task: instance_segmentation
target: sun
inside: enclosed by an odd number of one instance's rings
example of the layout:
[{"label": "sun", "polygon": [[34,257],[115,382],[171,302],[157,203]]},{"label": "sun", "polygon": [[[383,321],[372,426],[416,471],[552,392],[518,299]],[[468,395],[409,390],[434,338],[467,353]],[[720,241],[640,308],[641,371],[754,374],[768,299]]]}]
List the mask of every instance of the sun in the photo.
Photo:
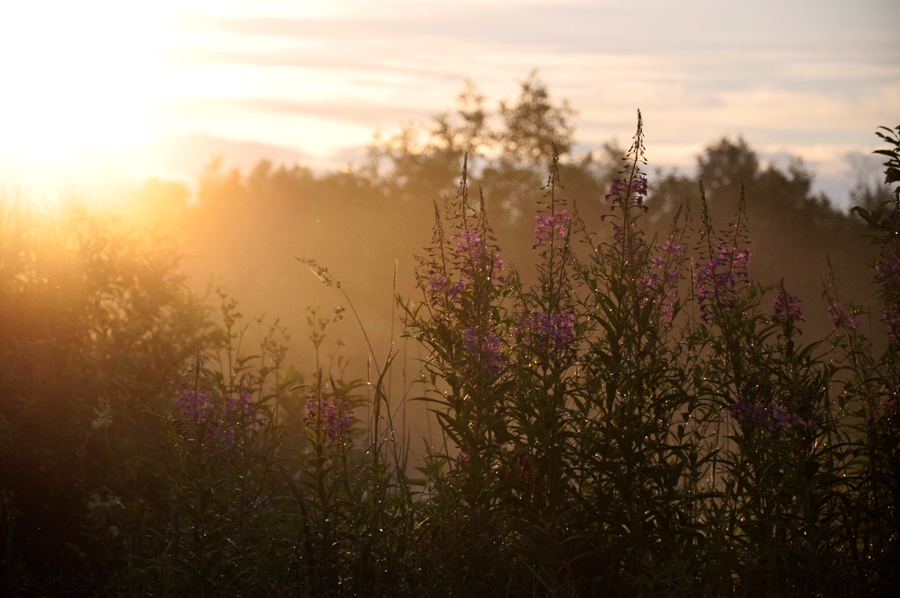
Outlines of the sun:
[{"label": "sun", "polygon": [[87,146],[106,148],[142,136],[143,114],[154,95],[153,87],[158,69],[154,55],[160,15],[142,9],[139,2],[12,2],[0,10],[0,78],[4,90],[0,97],[0,152],[34,158],[57,159]]},{"label": "sun", "polygon": [[142,8],[142,3],[100,1],[74,2],[11,2],[0,10],[0,79],[3,91],[0,95],[0,153],[54,161],[86,147],[110,148],[146,134],[142,129],[145,113],[157,92],[153,89],[160,69],[154,53],[160,38],[161,15]]},{"label": "sun", "polygon": [[165,65],[158,55],[168,36],[167,13],[158,4],[101,0],[72,1],[9,2],[0,6],[0,185],[7,196],[11,187],[19,198],[42,206],[55,204],[66,196],[78,196],[93,203],[103,203],[119,183],[123,166],[120,158],[127,145],[154,137],[147,117],[167,91]]}]

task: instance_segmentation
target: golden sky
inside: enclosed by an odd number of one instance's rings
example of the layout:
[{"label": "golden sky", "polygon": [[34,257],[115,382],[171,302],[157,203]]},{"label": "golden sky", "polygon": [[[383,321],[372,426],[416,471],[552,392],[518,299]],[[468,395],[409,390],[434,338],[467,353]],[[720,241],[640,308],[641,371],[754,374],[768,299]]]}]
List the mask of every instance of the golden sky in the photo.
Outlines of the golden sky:
[{"label": "golden sky", "polygon": [[718,137],[743,135],[763,156],[777,161],[789,153],[803,157],[819,178],[820,186],[836,196],[850,185],[852,155],[872,151],[875,126],[900,123],[900,2],[892,0],[614,1],[396,1],[362,0],[301,2],[165,0],[145,3],[89,0],[78,2],[9,2],[0,11],[0,176],[49,177],[67,185],[100,167],[122,178],[155,173],[134,149],[198,133],[227,140],[254,141],[259,152],[290,149],[315,164],[335,163],[358,155],[377,129],[389,132],[405,121],[425,121],[429,115],[449,109],[466,79],[474,81],[490,100],[512,99],[519,83],[535,68],[556,99],[566,98],[577,111],[577,140],[584,149],[630,138],[637,107],[644,115],[651,166],[691,166],[697,151]]}]

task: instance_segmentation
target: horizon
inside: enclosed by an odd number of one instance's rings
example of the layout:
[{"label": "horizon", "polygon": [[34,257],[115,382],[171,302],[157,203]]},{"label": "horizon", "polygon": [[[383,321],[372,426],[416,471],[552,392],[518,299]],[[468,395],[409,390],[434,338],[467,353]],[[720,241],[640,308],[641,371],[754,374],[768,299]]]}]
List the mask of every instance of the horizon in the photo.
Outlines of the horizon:
[{"label": "horizon", "polygon": [[[99,0],[75,8],[51,1],[5,8],[2,75],[13,93],[0,100],[0,176],[40,195],[72,188],[100,194],[125,182],[151,177],[189,180],[200,174],[179,149],[164,149],[175,140],[203,136],[225,148],[242,147],[243,156],[225,156],[226,165],[243,168],[260,159],[308,165],[319,171],[358,162],[378,130],[388,137],[405,125],[451,109],[456,95],[470,79],[487,98],[487,108],[514,98],[518,84],[535,69],[556,103],[566,100],[578,113],[573,120],[580,151],[630,139],[636,108],[645,115],[651,168],[691,170],[703,148],[721,138],[744,138],[765,162],[784,167],[792,155],[801,158],[814,176],[814,189],[846,208],[847,195],[859,177],[871,182],[880,162],[870,154],[879,145],[873,131],[880,125],[893,126],[900,99],[900,5],[875,0],[850,6],[837,2],[742,3],[725,8],[704,0],[687,9],[659,0],[623,7],[611,3],[567,2],[416,3],[357,0],[315,4],[272,1],[163,3],[149,7],[125,7]],[[157,147],[156,163],[140,150]]]}]

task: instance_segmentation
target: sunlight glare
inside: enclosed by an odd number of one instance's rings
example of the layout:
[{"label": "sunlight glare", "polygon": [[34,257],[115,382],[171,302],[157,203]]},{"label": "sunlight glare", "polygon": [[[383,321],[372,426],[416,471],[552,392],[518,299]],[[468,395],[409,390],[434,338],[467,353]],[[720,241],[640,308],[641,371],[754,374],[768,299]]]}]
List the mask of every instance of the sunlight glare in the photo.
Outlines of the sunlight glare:
[{"label": "sunlight glare", "polygon": [[12,154],[50,161],[61,159],[85,147],[109,149],[123,142],[138,139],[146,135],[141,126],[141,115],[155,95],[154,84],[159,77],[154,58],[154,46],[159,40],[160,16],[135,4],[97,0],[81,3],[45,2],[19,3],[0,9],[0,76],[6,91],[0,98],[0,154]]}]

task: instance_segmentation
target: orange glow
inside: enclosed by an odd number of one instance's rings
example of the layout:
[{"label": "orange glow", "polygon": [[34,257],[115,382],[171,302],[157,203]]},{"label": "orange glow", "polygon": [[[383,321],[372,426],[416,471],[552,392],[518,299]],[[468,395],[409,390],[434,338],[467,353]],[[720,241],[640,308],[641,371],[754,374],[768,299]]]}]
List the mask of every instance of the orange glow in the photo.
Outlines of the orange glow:
[{"label": "orange glow", "polygon": [[154,58],[155,45],[160,40],[159,17],[135,4],[110,1],[90,1],[82,3],[47,2],[19,3],[4,9],[0,27],[0,54],[4,56],[0,69],[5,91],[0,97],[0,154],[13,154],[52,163],[87,148],[112,149],[124,142],[146,137],[147,131],[142,129],[143,114],[158,92],[159,68]]}]

